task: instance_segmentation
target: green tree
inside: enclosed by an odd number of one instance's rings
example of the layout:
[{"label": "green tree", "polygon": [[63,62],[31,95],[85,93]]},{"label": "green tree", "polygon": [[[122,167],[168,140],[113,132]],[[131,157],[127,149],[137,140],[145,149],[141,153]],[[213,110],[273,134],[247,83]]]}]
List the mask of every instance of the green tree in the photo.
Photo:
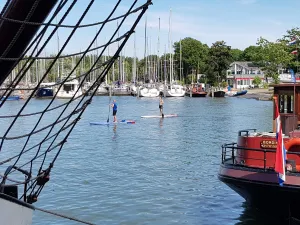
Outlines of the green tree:
[{"label": "green tree", "polygon": [[231,51],[232,61],[244,61],[244,52],[242,50],[238,49],[231,49]]},{"label": "green tree", "polygon": [[[181,40],[182,67],[183,75],[183,77],[185,77],[193,71],[191,70],[196,70],[196,74],[198,74],[204,71],[205,67],[205,61],[206,61],[209,48],[206,44],[203,44],[199,41],[195,39],[188,37]],[[180,56],[180,42],[175,42],[174,45],[174,53],[175,51],[174,59],[176,62],[178,74],[179,74]]]},{"label": "green tree", "polygon": [[243,52],[243,57],[242,55],[243,60],[248,61],[252,61],[250,62],[257,61],[258,58],[261,50],[261,46],[250,46],[246,48]]},{"label": "green tree", "polygon": [[255,86],[259,86],[261,83],[262,82],[260,77],[259,76],[255,76],[252,82]]},{"label": "green tree", "polygon": [[281,67],[285,68],[289,66],[291,63],[293,59],[293,55],[286,51],[286,43],[284,42],[270,42],[264,38],[260,38],[258,42],[258,43],[261,48],[257,59],[262,66],[263,64],[263,71],[265,72],[265,76],[267,77],[271,77],[273,78],[275,83],[279,83],[279,78],[278,69]]},{"label": "green tree", "polygon": [[[294,69],[295,72],[299,72],[297,71],[300,65],[299,51],[300,39],[299,41],[300,35],[300,28],[296,27],[289,30],[287,30],[287,34],[283,35],[284,36],[280,39],[278,39],[279,42],[283,42],[287,44],[286,49],[286,51],[290,53],[295,50],[297,49],[298,50],[298,54],[294,55],[293,59],[290,64],[289,67],[293,69]],[[296,38],[296,44],[294,45],[289,46],[288,43],[288,42],[292,40],[294,38]]]},{"label": "green tree", "polygon": [[209,50],[208,56],[207,63],[206,73],[208,77],[209,83],[215,86],[221,82],[222,80],[226,79],[226,72],[229,67],[231,62],[232,62],[231,47],[226,45],[226,42],[222,41],[218,41],[214,43],[213,43],[212,47]]}]

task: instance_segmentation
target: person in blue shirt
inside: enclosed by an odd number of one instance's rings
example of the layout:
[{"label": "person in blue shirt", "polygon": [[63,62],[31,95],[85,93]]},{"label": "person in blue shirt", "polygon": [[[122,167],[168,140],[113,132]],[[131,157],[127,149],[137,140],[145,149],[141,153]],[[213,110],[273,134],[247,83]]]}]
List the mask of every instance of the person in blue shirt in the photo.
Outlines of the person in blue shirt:
[{"label": "person in blue shirt", "polygon": [[113,100],[113,104],[112,102],[111,106],[113,109],[113,115],[114,119],[113,122],[117,122],[117,116],[116,118],[117,111],[117,107],[116,100]]}]

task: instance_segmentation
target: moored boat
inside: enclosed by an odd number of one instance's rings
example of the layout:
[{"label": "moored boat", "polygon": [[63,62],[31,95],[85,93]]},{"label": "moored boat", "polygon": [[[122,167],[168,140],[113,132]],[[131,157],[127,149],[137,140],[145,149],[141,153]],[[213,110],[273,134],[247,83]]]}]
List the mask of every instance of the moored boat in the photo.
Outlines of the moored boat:
[{"label": "moored boat", "polygon": [[[295,92],[293,92],[294,84],[280,84],[274,85],[274,120],[272,132],[259,132],[255,129],[242,130],[238,132],[237,142],[223,145],[222,148],[222,163],[221,163],[218,178],[244,198],[248,202],[264,210],[276,208],[281,208],[289,213],[292,213],[299,218],[300,214],[297,210],[300,199],[300,131],[298,127],[300,116],[300,112],[298,108],[300,105],[300,85],[296,83]],[[279,185],[279,181],[278,174],[275,170],[276,158],[276,152],[284,146],[286,150],[285,173],[285,180],[283,184]],[[281,146],[278,129],[279,125],[278,120],[279,117],[281,118],[282,136],[283,143]],[[276,109],[279,112],[277,117]]]},{"label": "moored boat", "polygon": [[186,90],[186,95],[192,97],[205,97],[207,96],[207,92],[203,90],[202,85],[195,84],[197,85],[192,85],[190,89],[187,92]]}]

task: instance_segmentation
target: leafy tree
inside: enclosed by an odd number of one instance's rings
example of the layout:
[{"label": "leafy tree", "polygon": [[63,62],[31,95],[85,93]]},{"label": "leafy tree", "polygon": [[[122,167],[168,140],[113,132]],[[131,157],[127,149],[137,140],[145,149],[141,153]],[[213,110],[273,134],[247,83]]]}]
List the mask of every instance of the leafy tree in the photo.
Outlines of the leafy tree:
[{"label": "leafy tree", "polygon": [[272,77],[276,83],[280,82],[279,81],[278,67],[287,67],[291,63],[293,59],[293,55],[286,51],[286,43],[282,42],[270,42],[264,38],[260,38],[258,42],[258,43],[261,48],[260,52],[259,52],[257,60],[263,65],[263,68],[262,68],[265,73],[266,77]]},{"label": "leafy tree", "polygon": [[252,82],[255,86],[259,86],[261,83],[262,82],[260,77],[259,76],[255,76]]},{"label": "leafy tree", "polygon": [[243,57],[242,55],[243,60],[247,61],[251,61],[251,62],[255,61],[259,61],[257,60],[258,58],[260,53],[261,47],[262,46],[250,46],[246,48],[243,52]]},{"label": "leafy tree", "polygon": [[242,50],[238,49],[231,49],[231,51],[232,61],[244,61],[244,52]]},{"label": "leafy tree", "polygon": [[[209,48],[206,44],[203,44],[199,41],[195,39],[188,37],[181,40],[181,48],[183,73],[183,77],[192,72],[192,70],[196,70],[196,74],[201,73],[201,71],[204,71],[205,67],[205,61],[206,61]],[[180,42],[175,42],[174,45],[174,50],[175,54],[173,59],[177,61],[177,69],[179,72],[180,52]]]},{"label": "leafy tree", "polygon": [[[300,65],[299,51],[300,37],[300,28],[296,27],[297,28],[292,28],[291,30],[287,30],[287,34],[283,35],[284,36],[280,39],[278,39],[279,42],[283,42],[287,44],[286,51],[290,53],[295,50],[298,50],[298,54],[295,55],[289,66],[290,68],[295,69],[293,70],[297,72],[298,68]],[[295,45],[288,46],[288,42],[292,40],[294,38],[298,39]]]},{"label": "leafy tree", "polygon": [[231,47],[226,45],[226,42],[222,41],[218,41],[214,43],[213,43],[212,47],[209,50],[209,52],[207,62],[207,67],[206,71],[210,84],[214,84],[215,85],[225,79],[226,79],[226,72],[229,67],[231,62],[232,62]]}]

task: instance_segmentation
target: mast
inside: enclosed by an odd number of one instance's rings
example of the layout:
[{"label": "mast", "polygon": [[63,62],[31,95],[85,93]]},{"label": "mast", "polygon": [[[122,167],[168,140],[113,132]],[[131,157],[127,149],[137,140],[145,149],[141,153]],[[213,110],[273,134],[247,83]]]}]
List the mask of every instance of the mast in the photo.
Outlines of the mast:
[{"label": "mast", "polygon": [[180,71],[179,70],[180,73],[180,82],[182,79],[182,49],[181,38],[180,40],[180,67],[179,65]]},{"label": "mast", "polygon": [[170,56],[169,56],[170,72],[170,77],[169,75],[170,82],[170,86],[172,83],[172,78],[173,74],[172,67],[172,61],[171,46],[171,23],[172,9],[170,9],[169,22],[169,50]]},{"label": "mast", "polygon": [[159,28],[158,39],[158,43],[157,50],[158,48],[157,55],[158,53],[157,62],[157,81],[160,82],[160,17],[159,19]]},{"label": "mast", "polygon": [[133,66],[132,75],[132,79],[135,85],[136,81],[136,35],[134,32],[134,53]]},{"label": "mast", "polygon": [[144,79],[144,83],[145,81],[145,77],[147,73],[147,14],[145,17],[145,32],[144,30],[145,34],[145,43],[144,56],[145,64]]}]

